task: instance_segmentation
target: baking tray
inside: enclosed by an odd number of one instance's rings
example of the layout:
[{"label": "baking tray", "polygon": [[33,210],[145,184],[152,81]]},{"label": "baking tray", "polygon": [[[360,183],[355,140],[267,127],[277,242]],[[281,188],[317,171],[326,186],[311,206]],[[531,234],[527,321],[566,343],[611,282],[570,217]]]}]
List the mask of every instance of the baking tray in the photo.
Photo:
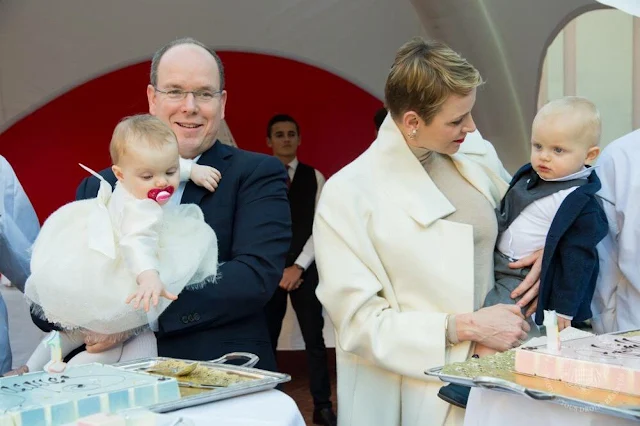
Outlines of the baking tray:
[{"label": "baking tray", "polygon": [[[151,411],[161,413],[173,411],[185,408],[253,393],[275,388],[278,384],[290,381],[290,375],[253,368],[258,359],[254,354],[232,353],[211,361],[198,361],[164,357],[156,357],[141,359],[117,364],[113,366],[129,371],[135,371],[145,373],[145,370],[159,362],[169,360],[178,360],[188,362],[196,362],[205,367],[219,371],[232,373],[253,379],[224,387],[209,387],[205,388],[180,386],[181,399],[144,407]],[[250,359],[243,366],[225,364],[229,359],[244,358]]]},{"label": "baking tray", "polygon": [[[510,371],[500,371],[500,377],[478,376],[474,378],[442,373],[444,366],[429,369],[424,373],[430,376],[437,377],[444,382],[448,382],[472,387],[476,387],[518,394],[531,399],[550,402],[572,408],[584,412],[596,412],[636,421],[640,421],[640,397],[602,389],[585,387],[556,380],[520,374]],[[638,331],[636,330],[629,330],[610,334],[618,335]]]}]

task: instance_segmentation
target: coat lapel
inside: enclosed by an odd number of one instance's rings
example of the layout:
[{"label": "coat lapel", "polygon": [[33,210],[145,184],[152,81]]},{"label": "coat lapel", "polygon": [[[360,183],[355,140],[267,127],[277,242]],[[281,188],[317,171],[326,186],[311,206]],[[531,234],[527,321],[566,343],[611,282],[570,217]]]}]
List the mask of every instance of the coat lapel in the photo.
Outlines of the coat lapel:
[{"label": "coat lapel", "polygon": [[462,176],[481,193],[484,195],[491,204],[493,208],[496,208],[508,188],[508,183],[492,169],[486,165],[472,158],[477,155],[487,155],[487,148],[486,143],[479,133],[478,131],[468,134],[458,153],[452,155],[451,157],[456,167]]},{"label": "coat lapel", "polygon": [[381,127],[377,138],[370,149],[373,156],[374,171],[378,185],[392,202],[402,208],[419,224],[426,227],[437,220],[454,212],[455,208],[436,186],[419,161],[411,151],[393,120],[388,115]]},{"label": "coat lapel", "polygon": [[[203,153],[196,163],[198,164],[210,166],[218,169],[223,176],[225,171],[229,165],[233,153],[231,149],[217,140],[211,148]],[[203,187],[198,186],[190,180],[188,180],[181,201],[182,204],[199,204],[204,196],[211,193],[210,191]]]},{"label": "coat lapel", "polygon": [[[379,187],[384,190],[388,197],[405,210],[417,222],[426,227],[439,219],[447,216],[455,211],[454,207],[436,186],[419,161],[411,151],[393,120],[387,116],[371,149],[375,159],[374,165]],[[477,131],[468,135],[459,152],[451,156],[454,163],[460,174],[485,196],[495,209],[509,185],[491,168],[473,159],[474,155],[487,155],[486,143]]]}]

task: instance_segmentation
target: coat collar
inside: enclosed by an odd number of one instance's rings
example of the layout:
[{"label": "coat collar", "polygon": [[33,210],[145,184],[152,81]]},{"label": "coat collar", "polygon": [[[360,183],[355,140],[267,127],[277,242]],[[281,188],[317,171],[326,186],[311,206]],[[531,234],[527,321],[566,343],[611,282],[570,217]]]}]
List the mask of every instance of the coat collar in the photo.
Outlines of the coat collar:
[{"label": "coat collar", "polygon": [[[437,220],[454,212],[455,208],[436,186],[419,161],[411,151],[394,121],[388,115],[380,128],[378,136],[369,150],[373,158],[374,176],[376,176],[377,184],[385,193],[387,197],[402,208],[417,222],[423,226],[428,226]],[[475,155],[486,155],[488,149],[485,142],[477,131],[468,135],[459,152],[451,156],[456,167],[463,177],[484,195],[495,209],[507,186],[505,182],[494,172],[471,158]],[[495,181],[503,182],[503,188],[496,187]]]},{"label": "coat collar", "polygon": [[[197,164],[207,165],[218,169],[223,176],[230,163],[233,153],[232,149],[228,146],[223,144],[218,140],[216,140],[212,147],[203,153],[198,160]],[[186,184],[184,192],[181,201],[184,204],[188,203],[199,204],[202,199],[205,195],[210,194],[210,191],[203,187],[200,187],[190,180],[188,180]]]}]

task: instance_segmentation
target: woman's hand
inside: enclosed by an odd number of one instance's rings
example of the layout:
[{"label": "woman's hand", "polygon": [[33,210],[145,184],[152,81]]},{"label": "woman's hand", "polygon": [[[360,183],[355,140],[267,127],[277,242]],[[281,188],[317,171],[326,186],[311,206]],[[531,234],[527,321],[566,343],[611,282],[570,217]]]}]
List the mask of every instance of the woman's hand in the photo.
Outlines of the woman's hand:
[{"label": "woman's hand", "polygon": [[500,304],[484,308],[472,313],[456,315],[456,325],[458,337],[460,341],[473,341],[478,342],[485,346],[501,352],[520,346],[523,341],[527,339],[527,332],[531,329],[522,314],[519,306],[515,305]]},{"label": "woman's hand", "polygon": [[132,336],[127,333],[119,333],[111,335],[107,335],[88,331],[84,333],[85,350],[89,353],[99,353],[108,350],[117,345],[122,343]]},{"label": "woman's hand", "polygon": [[509,267],[513,269],[531,267],[530,271],[525,278],[515,290],[510,295],[514,299],[522,295],[522,298],[517,302],[517,306],[523,308],[530,304],[525,314],[526,318],[530,316],[536,311],[537,306],[540,283],[541,265],[543,257],[543,248],[515,262],[510,263]]}]

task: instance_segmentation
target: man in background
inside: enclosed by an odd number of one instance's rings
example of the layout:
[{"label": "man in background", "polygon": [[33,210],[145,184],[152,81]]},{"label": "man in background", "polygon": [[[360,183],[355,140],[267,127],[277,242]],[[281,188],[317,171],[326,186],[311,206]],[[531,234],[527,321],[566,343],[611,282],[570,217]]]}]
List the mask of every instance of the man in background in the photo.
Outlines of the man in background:
[{"label": "man in background", "polygon": [[325,179],[319,171],[297,160],[297,150],[301,143],[299,125],[290,115],[277,115],[272,117],[267,126],[267,145],[273,150],[273,155],[285,165],[288,175],[287,183],[292,222],[292,239],[279,287],[265,308],[273,350],[275,354],[284,316],[286,311],[288,295],[296,314],[304,341],[307,354],[311,392],[314,403],[313,420],[315,424],[328,425],[336,425],[336,418],[330,398],[331,393],[326,349],[323,334],[324,320],[322,314],[322,307],[316,296],[315,291],[318,284],[318,273],[316,268],[312,232],[315,209]]}]

